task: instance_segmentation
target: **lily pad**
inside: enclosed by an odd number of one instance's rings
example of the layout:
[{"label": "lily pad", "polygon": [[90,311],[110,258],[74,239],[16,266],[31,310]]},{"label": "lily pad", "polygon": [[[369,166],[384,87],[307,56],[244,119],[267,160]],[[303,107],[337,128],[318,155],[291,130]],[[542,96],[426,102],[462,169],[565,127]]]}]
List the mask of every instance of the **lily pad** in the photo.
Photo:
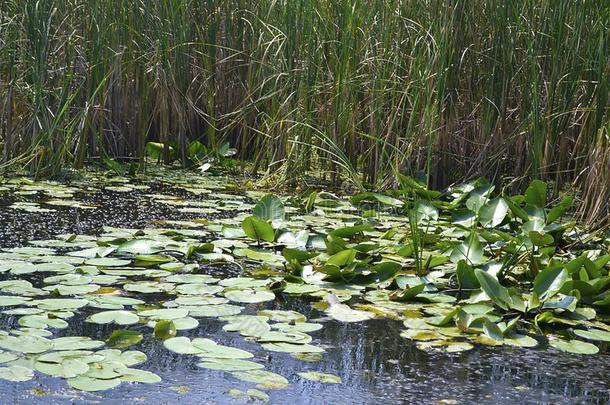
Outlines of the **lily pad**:
[{"label": "lily pad", "polygon": [[259,303],[267,301],[273,301],[275,298],[275,294],[268,290],[239,289],[241,290],[230,290],[225,292],[223,295],[231,301],[241,303]]},{"label": "lily pad", "polygon": [[232,359],[201,358],[203,361],[198,364],[199,367],[209,369],[227,371],[233,372],[236,371],[248,371],[262,369],[265,367],[260,364],[248,360]]},{"label": "lily pad", "polygon": [[245,371],[233,372],[232,375],[237,378],[244,381],[249,382],[256,383],[258,387],[266,389],[278,389],[285,388],[290,383],[285,378],[278,374],[271,372],[263,370],[252,370],[250,371]]},{"label": "lily pad", "polygon": [[109,311],[101,312],[91,315],[86,321],[99,324],[107,324],[114,323],[120,325],[130,325],[135,324],[139,322],[139,316],[131,312],[127,311],[117,310],[119,311]]},{"label": "lily pad", "polygon": [[93,392],[111,390],[109,389],[115,388],[121,384],[121,380],[119,378],[107,379],[102,379],[92,378],[84,376],[78,376],[80,377],[72,378],[67,380],[69,385],[73,388],[82,391]]},{"label": "lily pad", "polygon": [[340,377],[332,374],[324,373],[313,371],[308,371],[306,372],[299,372],[297,373],[299,376],[308,380],[326,383],[335,384],[340,384],[342,381]]},{"label": "lily pad", "polygon": [[587,354],[589,355],[598,353],[599,351],[598,347],[590,343],[589,343],[575,339],[571,340],[567,340],[559,338],[554,338],[549,340],[549,344],[553,347],[559,350],[566,352],[578,354]]},{"label": "lily pad", "polygon": [[129,330],[115,330],[107,340],[106,343],[110,346],[114,348],[124,348],[139,343],[143,339],[143,335],[137,331]]},{"label": "lily pad", "polygon": [[31,380],[34,376],[33,370],[29,368],[17,365],[11,365],[7,367],[0,367],[0,379],[2,379],[14,382],[23,382]]}]

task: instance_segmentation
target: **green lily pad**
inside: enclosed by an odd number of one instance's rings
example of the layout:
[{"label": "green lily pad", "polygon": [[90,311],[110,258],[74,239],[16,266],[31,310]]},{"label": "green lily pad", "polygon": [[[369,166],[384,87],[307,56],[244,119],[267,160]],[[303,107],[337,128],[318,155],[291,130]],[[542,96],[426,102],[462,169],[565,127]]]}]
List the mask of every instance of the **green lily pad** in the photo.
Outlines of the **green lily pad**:
[{"label": "green lily pad", "polygon": [[590,343],[574,339],[572,340],[566,340],[559,338],[554,338],[549,340],[549,345],[559,350],[566,352],[578,354],[595,354],[599,352],[598,347]]},{"label": "green lily pad", "polygon": [[234,389],[229,390],[229,395],[236,399],[240,400],[244,400],[248,402],[261,402],[265,403],[269,401],[269,396],[262,391],[255,389],[249,389],[245,392],[240,390]]},{"label": "green lily pad", "polygon": [[51,311],[66,310],[72,310],[81,308],[87,305],[89,301],[82,299],[72,299],[64,298],[66,299],[56,298],[58,299],[52,298],[36,301],[35,302],[40,309]]},{"label": "green lily pad", "polygon": [[51,376],[66,378],[73,378],[86,373],[89,371],[89,365],[86,363],[77,359],[68,358],[59,363],[48,363],[39,361],[35,363],[34,367],[38,371]]},{"label": "green lily pad", "polygon": [[94,314],[87,318],[87,322],[95,323],[100,324],[107,324],[114,323],[120,325],[130,325],[135,324],[139,322],[139,316],[131,312],[127,311],[118,310],[116,311],[109,311],[101,312]]},{"label": "green lily pad", "polygon": [[262,347],[270,351],[290,353],[323,353],[325,350],[319,347],[307,344],[294,344],[282,342],[275,343],[266,343],[262,344]]},{"label": "green lily pad", "polygon": [[278,389],[285,388],[290,383],[285,378],[278,374],[271,372],[263,370],[252,370],[250,371],[245,371],[233,372],[232,375],[237,378],[244,381],[249,382],[256,383],[259,387],[267,389]]},{"label": "green lily pad", "polygon": [[16,353],[0,351],[0,364],[11,362],[19,358],[19,357]]},{"label": "green lily pad", "polygon": [[68,336],[57,338],[52,340],[53,348],[55,350],[63,351],[64,350],[82,350],[95,349],[100,347],[104,345],[104,342],[98,340],[94,340],[88,337],[78,336]]},{"label": "green lily pad", "polygon": [[162,320],[155,323],[154,328],[154,334],[155,338],[161,340],[165,340],[175,336],[177,331],[174,323],[170,320]]},{"label": "green lily pad", "polygon": [[232,359],[201,358],[203,359],[198,365],[199,367],[209,369],[227,371],[233,372],[236,371],[248,371],[262,369],[265,367],[260,364],[248,360]]},{"label": "green lily pad", "polygon": [[259,288],[265,287],[270,282],[267,280],[263,280],[255,279],[247,277],[238,277],[234,278],[229,278],[221,280],[218,284],[224,287],[229,288],[236,289]]},{"label": "green lily pad", "polygon": [[174,320],[178,319],[183,318],[189,315],[189,310],[182,308],[173,308],[169,309],[164,309],[148,310],[139,312],[138,315],[156,320]]},{"label": "green lily pad", "polygon": [[67,380],[69,385],[73,388],[82,391],[92,392],[103,391],[109,390],[115,388],[121,384],[121,380],[119,378],[107,379],[102,379],[92,378],[84,376],[78,376],[80,377],[72,378]]},{"label": "green lily pad", "polygon": [[0,379],[2,379],[14,382],[23,382],[31,380],[34,376],[33,370],[29,368],[17,365],[11,365],[7,367],[0,367]]},{"label": "green lily pad", "polygon": [[52,328],[63,329],[69,326],[68,322],[58,318],[54,318],[44,315],[28,315],[20,318],[18,322],[21,326],[29,328],[36,328],[41,329]]},{"label": "green lily pad", "polygon": [[263,310],[257,312],[258,315],[265,316],[276,322],[291,323],[306,322],[307,318],[303,315],[299,313],[294,311],[276,310]]},{"label": "green lily pad", "polygon": [[259,303],[267,301],[273,301],[275,298],[275,294],[270,291],[260,290],[244,289],[239,290],[233,290],[225,291],[224,296],[231,301],[241,303]]},{"label": "green lily pad", "polygon": [[574,334],[585,339],[599,341],[610,342],[610,332],[597,329],[585,330],[575,329]]},{"label": "green lily pad", "polygon": [[198,356],[207,358],[228,359],[245,359],[254,357],[251,353],[244,350],[218,344],[210,339],[200,338],[194,338],[191,344],[202,352],[197,354]]},{"label": "green lily pad", "polygon": [[121,352],[120,350],[112,349],[107,350],[100,351],[96,352],[96,354],[103,356],[105,361],[121,363],[127,367],[131,367],[145,362],[147,361],[147,356],[145,353],[138,351],[127,351]]},{"label": "green lily pad", "polygon": [[290,333],[297,332],[307,333],[317,331],[323,328],[323,325],[319,323],[313,323],[299,322],[294,324],[288,323],[276,323],[272,325],[273,328],[278,330],[282,332]]},{"label": "green lily pad", "polygon": [[267,322],[268,318],[263,316],[243,315],[234,315],[236,316],[222,317],[221,320],[230,322],[222,328],[226,331],[238,331],[242,336],[258,337],[270,331],[271,327]]},{"label": "green lily pad", "polygon": [[115,330],[107,340],[106,343],[110,346],[114,348],[124,348],[139,343],[143,339],[143,335],[137,331],[129,330]]},{"label": "green lily pad", "polygon": [[223,304],[219,305],[211,305],[189,306],[181,307],[187,309],[190,316],[195,317],[218,317],[234,315],[241,313],[243,307],[229,304]]},{"label": "green lily pad", "polygon": [[26,303],[32,299],[28,297],[8,296],[0,296],[0,307],[5,307],[22,305]]},{"label": "green lily pad", "polygon": [[194,346],[191,341],[188,337],[175,337],[166,339],[163,343],[165,348],[175,353],[182,354],[187,354],[191,355],[203,353],[203,350],[199,348]]},{"label": "green lily pad", "polygon": [[180,294],[189,295],[212,295],[220,292],[224,289],[221,287],[216,285],[212,285],[201,283],[196,284],[182,284],[178,285],[175,289],[176,293]]},{"label": "green lily pad", "polygon": [[0,348],[11,351],[29,354],[36,354],[45,352],[50,350],[54,347],[52,341],[45,338],[44,337],[30,336],[29,335],[16,337],[12,336],[4,336],[0,335]]},{"label": "green lily pad", "polygon": [[280,342],[298,344],[306,344],[312,341],[312,337],[304,333],[298,332],[284,332],[274,331],[272,332],[268,332],[257,338],[258,342],[263,343],[278,343]]},{"label": "green lily pad", "polygon": [[162,381],[160,377],[153,373],[148,371],[130,368],[121,371],[121,381],[142,383],[151,384],[157,383]]},{"label": "green lily pad", "polygon": [[332,374],[324,373],[313,371],[309,371],[305,372],[298,372],[297,374],[301,377],[311,381],[315,381],[320,382],[334,384],[340,384],[342,381],[340,377]]},{"label": "green lily pad", "polygon": [[131,260],[103,257],[105,258],[94,258],[86,260],[84,264],[88,265],[100,267],[122,267],[127,266],[131,264]]},{"label": "green lily pad", "polygon": [[341,322],[361,322],[375,318],[375,314],[367,311],[353,310],[348,306],[344,304],[332,304],[326,312],[332,318]]}]

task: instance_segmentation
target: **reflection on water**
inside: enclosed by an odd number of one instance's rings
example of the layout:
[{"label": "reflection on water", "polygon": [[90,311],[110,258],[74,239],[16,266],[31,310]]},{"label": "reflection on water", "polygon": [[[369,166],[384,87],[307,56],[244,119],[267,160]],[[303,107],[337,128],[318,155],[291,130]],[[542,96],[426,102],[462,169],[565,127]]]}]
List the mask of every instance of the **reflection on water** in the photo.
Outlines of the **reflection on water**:
[{"label": "reflection on water", "polygon": [[[610,359],[605,350],[594,356],[580,356],[552,351],[499,347],[477,347],[472,351],[455,354],[422,352],[411,342],[400,337],[401,324],[395,321],[375,320],[359,324],[343,324],[333,321],[325,322],[322,330],[312,333],[314,343],[328,350],[320,363],[310,363],[297,360],[287,354],[264,351],[260,345],[247,341],[235,333],[222,331],[223,323],[215,319],[200,319],[200,327],[185,333],[191,337],[207,337],[226,345],[242,348],[254,353],[256,361],[264,364],[266,369],[284,375],[291,383],[287,389],[269,392],[272,404],[435,404],[443,400],[447,403],[507,404],[524,403],[589,403],[602,404],[610,402],[610,383],[607,377],[610,367]],[[163,382],[155,385],[125,384],[97,395],[72,391],[63,380],[38,374],[36,379],[25,383],[13,383],[0,380],[0,404],[60,404],[71,403],[138,404],[221,404],[234,402],[227,393],[231,388],[246,389],[253,385],[237,380],[227,373],[197,368],[197,357],[179,355],[166,350],[161,343],[151,338],[150,328],[139,326],[145,333],[145,340],[132,348],[145,352],[150,358],[141,368],[155,372],[163,378]],[[138,194],[109,196],[101,194],[90,199],[108,210],[97,210],[93,213],[80,213],[76,210],[63,209],[61,215],[39,216],[0,209],[0,240],[4,246],[22,243],[24,239],[47,238],[56,233],[93,231],[102,225],[139,226],[153,219],[188,219],[187,215],[164,208]],[[106,339],[115,327],[91,324],[83,322],[88,313],[84,311],[71,319],[69,328],[57,332],[58,336],[87,336],[99,339]],[[322,315],[303,300],[291,299],[287,301],[247,306],[246,314],[263,308],[294,309],[314,320]],[[295,373],[306,369],[338,374],[344,382],[338,385],[325,385],[301,379]],[[16,325],[16,317],[0,314],[0,330],[8,330]]]}]

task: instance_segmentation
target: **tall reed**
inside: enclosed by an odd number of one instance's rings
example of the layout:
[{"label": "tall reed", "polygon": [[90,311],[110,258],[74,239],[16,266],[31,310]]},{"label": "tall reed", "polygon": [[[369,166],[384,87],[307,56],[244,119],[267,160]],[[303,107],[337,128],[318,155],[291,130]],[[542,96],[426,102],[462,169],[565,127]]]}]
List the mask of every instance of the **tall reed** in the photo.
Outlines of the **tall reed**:
[{"label": "tall reed", "polygon": [[581,192],[581,216],[594,223],[610,216],[609,96],[610,90],[610,4],[596,0],[496,0],[60,0],[5,0],[0,3],[0,143],[3,168],[26,167],[36,175],[52,175],[66,165],[83,166],[87,160],[108,156],[143,158],[146,141],[174,142],[183,162],[188,141],[199,140],[214,148],[228,141],[239,150],[239,156],[280,182],[295,182],[308,171],[380,187],[393,186],[395,170],[426,177],[431,186],[442,187],[465,178],[485,176],[498,183],[534,177],[552,181],[556,193],[569,186]]}]

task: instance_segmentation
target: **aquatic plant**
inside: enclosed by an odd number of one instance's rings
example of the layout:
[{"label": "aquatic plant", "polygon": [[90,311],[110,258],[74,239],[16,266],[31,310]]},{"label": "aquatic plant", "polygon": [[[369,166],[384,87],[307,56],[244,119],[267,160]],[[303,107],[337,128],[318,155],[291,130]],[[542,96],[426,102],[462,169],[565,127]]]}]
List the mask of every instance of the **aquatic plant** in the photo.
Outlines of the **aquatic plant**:
[{"label": "aquatic plant", "polygon": [[[402,188],[385,193],[363,193],[348,199],[324,191],[304,196],[303,201],[257,191],[246,192],[252,203],[243,195],[232,191],[226,179],[192,172],[159,170],[154,178],[181,189],[188,198],[165,194],[150,194],[159,204],[192,209],[196,216],[228,210],[232,215],[193,221],[169,221],[142,229],[105,228],[100,235],[63,235],[0,251],[0,316],[17,316],[17,326],[0,332],[0,378],[18,382],[31,380],[37,372],[63,379],[76,390],[95,391],[110,389],[126,383],[159,383],[160,377],[135,365],[146,366],[147,353],[137,350],[144,339],[156,339],[159,345],[179,356],[195,356],[203,369],[224,371],[234,378],[256,385],[248,391],[232,390],[235,397],[269,399],[263,391],[287,387],[287,378],[266,369],[258,354],[201,336],[184,336],[212,317],[224,323],[223,329],[259,345],[262,351],[286,353],[301,361],[319,361],[326,351],[314,335],[327,321],[353,323],[385,318],[404,324],[402,335],[422,350],[452,353],[476,349],[477,345],[532,347],[589,355],[599,352],[598,342],[610,341],[610,328],[606,314],[610,291],[610,237],[600,231],[591,234],[569,218],[572,197],[567,195],[557,204],[547,202],[548,186],[535,179],[520,196],[498,191],[484,178],[438,193],[412,178],[402,177]],[[116,177],[89,176],[69,186],[20,178],[8,179],[2,189],[27,200],[15,208],[36,215],[53,215],[58,210],[91,210],[97,208],[74,199],[79,188],[110,188],[126,194],[137,188],[147,190],[149,178],[118,182]],[[83,336],[57,336],[57,330],[66,330],[78,313],[87,313],[86,323],[111,327],[102,341]],[[299,312],[266,307],[283,296],[308,299],[319,316],[309,319]],[[342,384],[340,376],[310,370],[297,372],[298,377],[320,383]],[[235,266],[238,275],[208,274],[218,266]],[[48,199],[65,203],[47,205]],[[188,199],[203,194],[206,200]],[[30,198],[45,195],[36,203]]]}]

